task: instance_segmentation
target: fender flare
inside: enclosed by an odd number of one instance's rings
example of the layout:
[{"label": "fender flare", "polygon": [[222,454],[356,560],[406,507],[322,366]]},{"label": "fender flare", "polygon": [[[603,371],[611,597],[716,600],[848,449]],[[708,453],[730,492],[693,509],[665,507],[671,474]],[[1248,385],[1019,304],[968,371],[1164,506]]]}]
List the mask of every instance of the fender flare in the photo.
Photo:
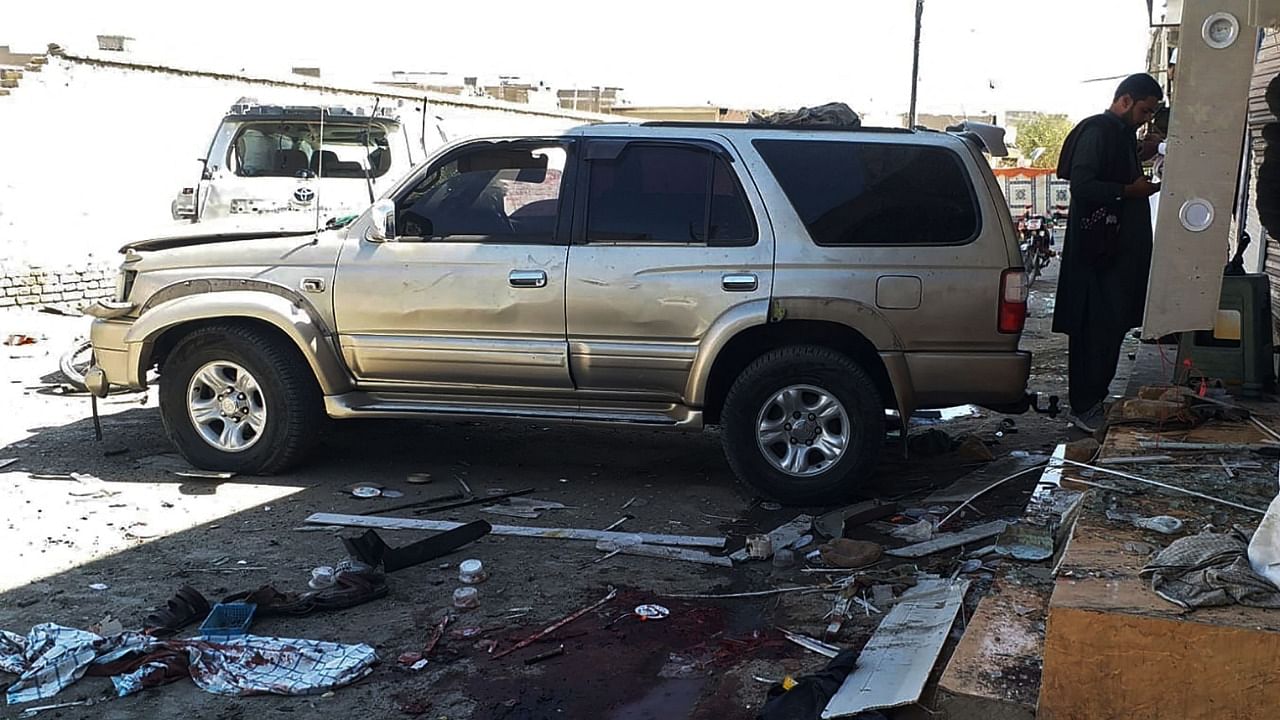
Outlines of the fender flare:
[{"label": "fender flare", "polygon": [[205,320],[246,318],[267,323],[280,331],[293,342],[306,360],[323,392],[328,395],[350,391],[352,382],[335,349],[325,326],[305,307],[279,294],[257,290],[228,290],[185,295],[151,306],[135,321],[125,337],[131,367],[136,368],[139,377],[150,362],[156,341],[163,332],[188,322]]},{"label": "fender flare", "polygon": [[778,323],[790,320],[807,320],[831,322],[845,326],[859,333],[876,348],[888,374],[899,410],[906,416],[914,407],[914,390],[903,353],[904,345],[901,338],[886,318],[875,308],[859,301],[844,298],[776,297],[768,301],[762,300],[737,306],[717,319],[705,335],[693,364],[685,394],[686,402],[693,407],[702,407],[706,404],[711,371],[719,354],[732,339],[747,329],[768,323]]}]

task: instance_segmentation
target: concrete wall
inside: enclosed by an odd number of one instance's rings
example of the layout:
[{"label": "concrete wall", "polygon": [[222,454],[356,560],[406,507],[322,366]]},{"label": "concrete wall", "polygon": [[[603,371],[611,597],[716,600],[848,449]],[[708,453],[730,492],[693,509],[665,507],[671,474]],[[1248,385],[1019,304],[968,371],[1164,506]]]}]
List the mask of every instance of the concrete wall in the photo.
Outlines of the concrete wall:
[{"label": "concrete wall", "polygon": [[[278,80],[132,64],[124,54],[117,59],[56,54],[37,72],[26,71],[7,96],[0,96],[0,269],[0,277],[15,287],[39,287],[36,297],[98,290],[74,286],[87,280],[75,277],[70,290],[33,280],[32,268],[47,277],[64,275],[60,270],[113,268],[119,247],[129,241],[175,231],[169,203],[180,189],[198,182],[200,163],[224,112],[241,97],[253,97],[263,102],[372,105],[376,94],[383,106],[400,105],[402,119],[414,138],[422,125],[422,93],[381,88],[326,88],[310,77]],[[598,116],[523,108],[510,103],[464,98],[429,98],[427,138],[428,149],[443,143],[434,127],[437,116],[448,137],[553,132],[599,120]],[[4,297],[27,297],[33,293],[4,293]]]}]

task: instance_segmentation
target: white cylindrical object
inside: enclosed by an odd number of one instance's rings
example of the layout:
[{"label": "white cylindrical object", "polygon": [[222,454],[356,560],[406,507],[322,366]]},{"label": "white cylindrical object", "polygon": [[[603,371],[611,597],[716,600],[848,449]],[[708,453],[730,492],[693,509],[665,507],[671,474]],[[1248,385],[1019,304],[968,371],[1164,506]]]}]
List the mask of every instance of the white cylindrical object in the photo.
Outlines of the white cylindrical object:
[{"label": "white cylindrical object", "polygon": [[479,606],[478,591],[475,587],[460,587],[455,590],[453,594],[453,603],[455,608],[466,610],[477,608]]},{"label": "white cylindrical object", "polygon": [[477,559],[469,559],[462,561],[459,565],[459,581],[466,584],[470,585],[479,584],[488,578],[481,561]]}]

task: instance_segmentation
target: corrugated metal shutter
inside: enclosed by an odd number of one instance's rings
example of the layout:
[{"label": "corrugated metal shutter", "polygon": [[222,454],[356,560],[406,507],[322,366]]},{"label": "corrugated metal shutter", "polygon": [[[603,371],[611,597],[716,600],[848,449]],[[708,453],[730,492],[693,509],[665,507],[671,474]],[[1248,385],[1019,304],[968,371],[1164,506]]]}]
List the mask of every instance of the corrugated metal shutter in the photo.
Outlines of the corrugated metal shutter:
[{"label": "corrugated metal shutter", "polygon": [[[1265,101],[1265,92],[1268,85],[1280,71],[1280,31],[1266,30],[1252,79],[1248,119],[1255,165],[1254,177],[1262,159],[1266,144],[1262,137],[1262,129],[1266,124],[1277,121],[1268,108]],[[1265,272],[1269,275],[1272,295],[1273,327],[1280,332],[1280,253],[1280,238],[1268,237],[1265,255]],[[1251,195],[1249,214],[1256,217],[1255,205]]]}]

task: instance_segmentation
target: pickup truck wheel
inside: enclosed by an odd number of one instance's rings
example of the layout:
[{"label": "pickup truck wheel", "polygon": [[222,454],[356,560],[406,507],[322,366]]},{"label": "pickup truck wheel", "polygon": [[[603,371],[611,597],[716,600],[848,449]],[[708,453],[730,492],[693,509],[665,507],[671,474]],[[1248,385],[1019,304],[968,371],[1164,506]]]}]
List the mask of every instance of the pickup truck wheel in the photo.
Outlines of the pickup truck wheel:
[{"label": "pickup truck wheel", "polygon": [[883,407],[872,380],[857,363],[837,351],[817,346],[794,346],[778,349],[761,356],[743,371],[729,391],[721,416],[723,443],[728,463],[739,478],[780,501],[797,504],[838,502],[847,499],[874,468],[883,439]]},{"label": "pickup truck wheel", "polygon": [[309,367],[295,349],[263,330],[229,323],[201,328],[182,339],[166,360],[160,380],[160,408],[167,434],[187,461],[200,468],[255,474],[268,474],[284,470],[302,458],[312,448],[323,413],[319,389]]}]

